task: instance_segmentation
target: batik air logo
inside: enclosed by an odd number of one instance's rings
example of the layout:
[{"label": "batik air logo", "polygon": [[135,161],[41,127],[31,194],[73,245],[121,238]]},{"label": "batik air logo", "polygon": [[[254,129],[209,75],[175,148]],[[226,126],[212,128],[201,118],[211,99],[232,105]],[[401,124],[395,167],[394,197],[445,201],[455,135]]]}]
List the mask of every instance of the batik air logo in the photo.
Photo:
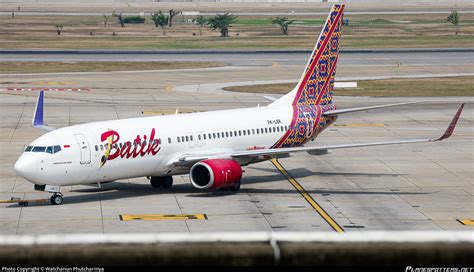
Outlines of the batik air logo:
[{"label": "batik air logo", "polygon": [[105,152],[101,159],[100,168],[107,162],[118,158],[127,159],[141,157],[148,155],[154,156],[159,152],[161,148],[161,144],[160,139],[155,139],[155,129],[153,128],[147,138],[147,135],[143,135],[143,139],[140,135],[137,135],[135,139],[131,141],[120,142],[120,134],[115,131],[110,129],[107,131],[101,134],[101,141],[105,146]]}]

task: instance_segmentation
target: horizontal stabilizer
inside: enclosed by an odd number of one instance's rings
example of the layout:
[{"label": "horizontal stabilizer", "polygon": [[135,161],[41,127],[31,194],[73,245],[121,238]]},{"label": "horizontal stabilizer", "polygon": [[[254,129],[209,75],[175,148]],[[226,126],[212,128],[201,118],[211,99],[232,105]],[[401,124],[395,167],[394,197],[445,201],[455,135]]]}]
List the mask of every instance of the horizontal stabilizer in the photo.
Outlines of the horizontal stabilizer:
[{"label": "horizontal stabilizer", "polygon": [[342,109],[330,110],[323,113],[324,116],[332,116],[342,114],[355,112],[360,111],[370,110],[374,109],[391,107],[403,105],[415,104],[425,102],[427,101],[416,101],[414,102],[408,102],[392,104],[388,104],[375,106],[361,107],[356,108]]}]

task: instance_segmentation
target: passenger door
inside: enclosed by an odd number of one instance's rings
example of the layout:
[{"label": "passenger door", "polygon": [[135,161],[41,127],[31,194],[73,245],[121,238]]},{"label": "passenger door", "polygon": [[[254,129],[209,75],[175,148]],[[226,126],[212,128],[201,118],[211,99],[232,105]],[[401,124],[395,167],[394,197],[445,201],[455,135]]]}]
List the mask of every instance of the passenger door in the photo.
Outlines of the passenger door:
[{"label": "passenger door", "polygon": [[82,134],[74,134],[74,136],[78,144],[80,151],[80,164],[83,165],[87,165],[91,163],[91,152],[89,144],[87,138]]}]

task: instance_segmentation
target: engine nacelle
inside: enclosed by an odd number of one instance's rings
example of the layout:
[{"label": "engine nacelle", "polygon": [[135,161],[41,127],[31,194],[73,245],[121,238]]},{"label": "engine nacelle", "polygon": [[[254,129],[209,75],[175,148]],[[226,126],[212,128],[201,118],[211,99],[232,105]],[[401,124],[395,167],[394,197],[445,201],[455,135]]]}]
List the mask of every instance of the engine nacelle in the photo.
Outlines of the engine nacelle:
[{"label": "engine nacelle", "polygon": [[215,189],[232,187],[236,183],[240,182],[242,175],[242,169],[239,163],[233,160],[225,159],[207,159],[194,164],[190,171],[190,176],[191,182],[193,186],[199,189]]}]

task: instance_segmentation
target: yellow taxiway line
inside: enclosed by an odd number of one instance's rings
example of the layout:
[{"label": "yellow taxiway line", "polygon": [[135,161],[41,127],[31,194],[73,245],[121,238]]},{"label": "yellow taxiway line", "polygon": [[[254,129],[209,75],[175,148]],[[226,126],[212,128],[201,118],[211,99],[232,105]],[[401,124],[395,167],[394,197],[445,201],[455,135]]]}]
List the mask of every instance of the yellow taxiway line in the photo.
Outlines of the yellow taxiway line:
[{"label": "yellow taxiway line", "polygon": [[457,219],[457,221],[464,225],[470,226],[474,226],[474,220],[470,219]]},{"label": "yellow taxiway line", "polygon": [[344,229],[340,225],[336,223],[334,219],[319,205],[294,178],[289,175],[289,174],[278,161],[277,159],[272,159],[271,161],[274,165],[288,180],[294,187],[313,208],[337,233],[343,233]]}]

